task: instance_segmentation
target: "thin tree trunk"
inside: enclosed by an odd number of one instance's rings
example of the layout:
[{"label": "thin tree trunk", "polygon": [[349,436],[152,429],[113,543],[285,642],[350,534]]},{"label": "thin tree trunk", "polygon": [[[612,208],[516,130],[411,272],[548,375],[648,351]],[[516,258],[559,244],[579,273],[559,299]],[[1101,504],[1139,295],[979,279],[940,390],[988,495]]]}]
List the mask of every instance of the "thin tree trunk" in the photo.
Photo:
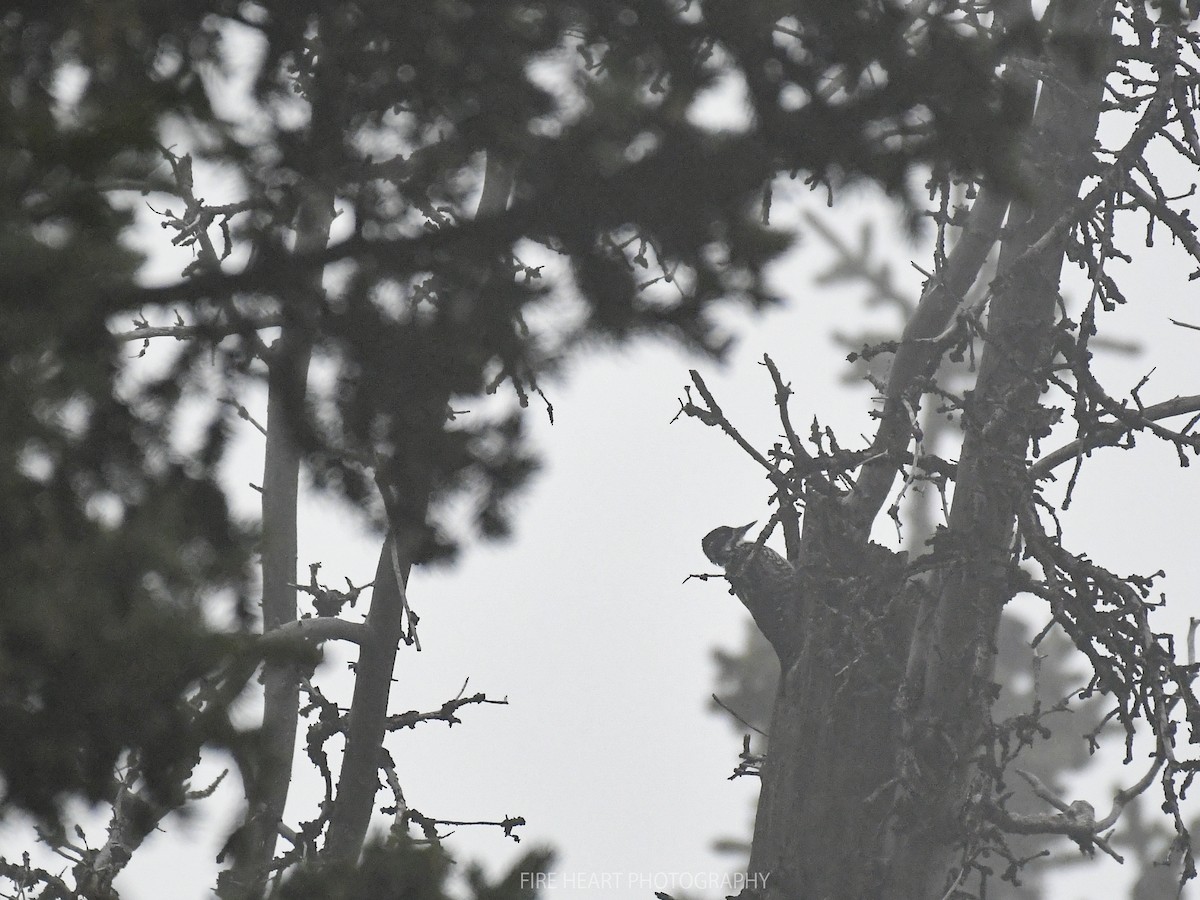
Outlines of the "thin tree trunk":
[{"label": "thin tree trunk", "polygon": [[[379,771],[397,646],[406,633],[407,582],[414,549],[423,532],[429,496],[390,498],[390,486],[382,485],[391,527],[385,537],[378,562],[372,598],[357,662],[355,684],[335,802],[323,854],[327,860],[356,860],[364,845],[380,784]],[[513,183],[513,169],[490,152],[476,217],[494,215],[506,210]]]},{"label": "thin tree trunk", "polygon": [[[366,618],[355,671],[355,686],[346,734],[346,746],[339,778],[336,800],[324,849],[325,858],[356,860],[365,840],[380,783],[379,776],[387,710],[397,649],[404,633],[407,578],[411,567],[411,547],[397,542],[390,529],[384,540],[376,570],[370,610]],[[419,534],[420,522],[404,530],[410,537]]]},{"label": "thin tree trunk", "polygon": [[[300,298],[294,309],[285,309],[281,335],[273,345],[269,357],[267,431],[262,498],[262,593],[263,632],[268,633],[297,619],[297,510],[299,474],[302,452],[294,430],[304,408],[311,351],[310,326],[303,317],[310,298]],[[275,848],[291,782],[299,713],[299,674],[293,664],[269,659],[264,663],[261,678],[264,688],[261,765],[247,786],[248,817],[233,868],[223,877],[221,889],[224,896],[253,897],[261,894]],[[303,199],[297,218],[296,252],[301,255],[320,251],[327,243],[333,215],[332,197],[323,189],[313,186]],[[318,297],[322,289],[320,273],[304,289]]]}]

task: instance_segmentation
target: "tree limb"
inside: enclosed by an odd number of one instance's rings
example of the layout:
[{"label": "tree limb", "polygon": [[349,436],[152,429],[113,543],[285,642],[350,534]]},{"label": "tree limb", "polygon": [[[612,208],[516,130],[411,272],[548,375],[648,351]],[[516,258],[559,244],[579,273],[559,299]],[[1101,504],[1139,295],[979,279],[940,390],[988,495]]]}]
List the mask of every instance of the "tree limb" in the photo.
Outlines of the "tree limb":
[{"label": "tree limb", "polygon": [[272,646],[298,640],[321,642],[328,640],[341,640],[360,644],[365,630],[363,623],[355,622],[335,617],[315,617],[300,619],[285,623],[261,635],[260,643],[266,646]]},{"label": "tree limb", "polygon": [[163,337],[169,337],[180,340],[200,337],[212,340],[243,332],[248,329],[255,330],[283,325],[283,316],[271,315],[259,317],[248,317],[244,320],[229,322],[199,323],[191,325],[180,325],[160,326],[138,325],[132,330],[113,334],[114,339],[123,342],[128,342]]},{"label": "tree limb", "polygon": [[900,466],[900,453],[906,450],[911,436],[910,408],[916,403],[919,380],[937,364],[944,349],[938,342],[978,275],[998,237],[1008,202],[997,190],[985,187],[976,199],[959,240],[948,256],[944,270],[929,280],[916,309],[906,325],[890,371],[880,423],[870,449],[869,461],[863,464],[855,489],[842,500],[851,526],[865,536],[883,505]]},{"label": "tree limb", "polygon": [[[1035,480],[1047,477],[1054,468],[1099,447],[1116,445],[1125,436],[1137,428],[1133,422],[1118,422],[1104,425],[1084,437],[1076,439],[1043,456],[1030,466],[1030,474]],[[1139,411],[1128,410],[1134,419],[1144,419],[1147,423],[1187,413],[1200,412],[1200,395],[1179,397],[1146,407]]]}]

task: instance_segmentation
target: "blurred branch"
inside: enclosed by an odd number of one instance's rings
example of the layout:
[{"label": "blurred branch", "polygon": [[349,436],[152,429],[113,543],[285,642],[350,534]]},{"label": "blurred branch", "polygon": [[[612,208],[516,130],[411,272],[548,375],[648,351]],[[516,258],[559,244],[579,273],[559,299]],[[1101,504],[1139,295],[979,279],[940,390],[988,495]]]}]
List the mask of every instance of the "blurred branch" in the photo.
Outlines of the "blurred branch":
[{"label": "blurred branch", "polygon": [[869,264],[871,256],[871,242],[869,225],[862,229],[860,247],[852,248],[818,215],[810,210],[805,210],[804,218],[810,228],[820,236],[838,254],[838,260],[815,279],[819,285],[841,280],[857,279],[865,282],[874,289],[874,296],[868,300],[868,305],[878,305],[884,302],[891,302],[907,315],[915,308],[912,298],[898,289],[892,282],[890,269],[885,263],[874,267]]},{"label": "blurred branch", "polygon": [[247,331],[279,326],[283,325],[283,317],[278,314],[258,317],[247,317],[243,320],[162,326],[151,326],[143,321],[135,323],[134,330],[114,333],[113,338],[122,342],[128,342],[163,337],[169,337],[179,340],[194,338],[203,338],[215,340],[234,334],[241,334]]},{"label": "blurred branch", "polygon": [[358,644],[362,642],[365,629],[363,623],[354,622],[334,617],[316,617],[294,620],[262,634],[260,641],[267,646],[272,646],[296,640],[319,642],[330,640],[342,640]]}]

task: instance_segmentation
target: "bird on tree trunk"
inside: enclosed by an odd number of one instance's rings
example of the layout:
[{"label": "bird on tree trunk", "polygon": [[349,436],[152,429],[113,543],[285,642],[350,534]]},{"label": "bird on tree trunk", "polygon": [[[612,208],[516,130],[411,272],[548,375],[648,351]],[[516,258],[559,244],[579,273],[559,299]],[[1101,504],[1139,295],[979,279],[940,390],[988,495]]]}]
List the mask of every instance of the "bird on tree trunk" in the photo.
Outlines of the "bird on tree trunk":
[{"label": "bird on tree trunk", "polygon": [[710,561],[722,567],[734,593],[753,616],[760,629],[783,659],[786,650],[795,650],[798,636],[787,624],[796,622],[800,600],[798,572],[788,560],[770,548],[744,539],[754,522],[742,526],[721,526],[708,533],[702,540],[702,550]]}]

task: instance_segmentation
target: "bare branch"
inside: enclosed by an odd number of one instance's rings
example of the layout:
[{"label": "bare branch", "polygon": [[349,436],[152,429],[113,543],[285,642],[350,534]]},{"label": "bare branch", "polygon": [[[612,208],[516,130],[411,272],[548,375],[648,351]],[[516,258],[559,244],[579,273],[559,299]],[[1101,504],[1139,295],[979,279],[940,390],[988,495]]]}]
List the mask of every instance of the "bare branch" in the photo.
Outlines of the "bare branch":
[{"label": "bare branch", "polygon": [[710,695],[715,704],[732,716],[740,723],[761,736],[766,737],[767,733],[749,722],[731,708],[714,693]]},{"label": "bare branch", "polygon": [[461,696],[445,702],[438,711],[420,712],[413,710],[390,716],[386,720],[387,731],[395,731],[406,728],[413,729],[420,723],[430,721],[442,721],[451,726],[462,723],[455,713],[464,706],[477,704],[508,705],[508,699],[493,700],[481,692],[468,696]]},{"label": "bare branch", "polygon": [[695,404],[689,394],[686,402],[681,401],[679,415],[686,415],[698,419],[706,425],[719,427],[723,431],[766,472],[769,479],[789,499],[793,494],[791,482],[778,466],[769,460],[741,434],[725,415],[699,373],[693,369],[689,373],[705,405],[702,407]]},{"label": "bare branch", "polygon": [[1129,788],[1118,791],[1114,797],[1113,806],[1108,815],[1096,823],[1097,831],[1103,831],[1109,829],[1115,824],[1127,804],[1132,800],[1146,791],[1153,782],[1165,761],[1165,756],[1157,755],[1151,767],[1143,778]]},{"label": "bare branch", "polygon": [[[382,466],[375,465],[375,478],[389,523],[376,570],[372,600],[365,624],[367,635],[361,645],[335,809],[331,815],[324,853],[328,859],[354,860],[359,855],[367,833],[378,783],[378,763],[386,728],[387,709],[397,646],[401,641],[420,649],[416,628],[420,619],[411,608],[407,594],[407,579],[425,522],[429,496],[405,496],[403,509],[392,487],[381,475]],[[513,186],[512,163],[488,151],[481,196],[474,221],[495,219],[504,215]]]},{"label": "bare branch", "polygon": [[272,629],[261,636],[260,642],[266,646],[273,646],[297,640],[320,642],[328,640],[341,640],[360,644],[364,637],[365,629],[363,623],[350,621],[334,617],[314,617],[291,621]]},{"label": "bare branch", "polygon": [[233,397],[222,398],[221,402],[233,407],[240,418],[248,422],[252,425],[265,437],[267,434],[267,429],[256,419],[251,414],[248,409]]},{"label": "bare branch", "polygon": [[439,819],[427,816],[414,809],[409,808],[407,819],[418,825],[431,843],[437,843],[447,836],[438,834],[437,826],[492,826],[501,828],[506,836],[519,843],[521,838],[514,833],[515,829],[526,824],[526,820],[522,817],[507,817],[500,821],[482,820],[459,820]]},{"label": "bare branch", "polygon": [[1018,768],[1018,773],[1029,783],[1035,794],[1061,811],[1056,814],[1015,814],[995,806],[988,808],[989,818],[1003,830],[1019,834],[1059,834],[1067,836],[1077,843],[1083,852],[1090,853],[1093,844],[1119,862],[1124,862],[1124,858],[1113,849],[1106,839],[1099,834],[1093,808],[1089,802],[1079,800],[1069,805],[1056,796],[1035,776]]},{"label": "bare branch", "polygon": [[[1085,437],[1074,440],[1037,460],[1030,468],[1030,476],[1036,480],[1046,477],[1055,468],[1065,462],[1075,459],[1091,450],[1099,447],[1116,445],[1128,434],[1155,421],[1187,413],[1200,412],[1200,394],[1171,399],[1155,405],[1144,407],[1141,411],[1128,410],[1128,420],[1116,423],[1106,424]],[[1137,419],[1146,420],[1139,426]]]}]

